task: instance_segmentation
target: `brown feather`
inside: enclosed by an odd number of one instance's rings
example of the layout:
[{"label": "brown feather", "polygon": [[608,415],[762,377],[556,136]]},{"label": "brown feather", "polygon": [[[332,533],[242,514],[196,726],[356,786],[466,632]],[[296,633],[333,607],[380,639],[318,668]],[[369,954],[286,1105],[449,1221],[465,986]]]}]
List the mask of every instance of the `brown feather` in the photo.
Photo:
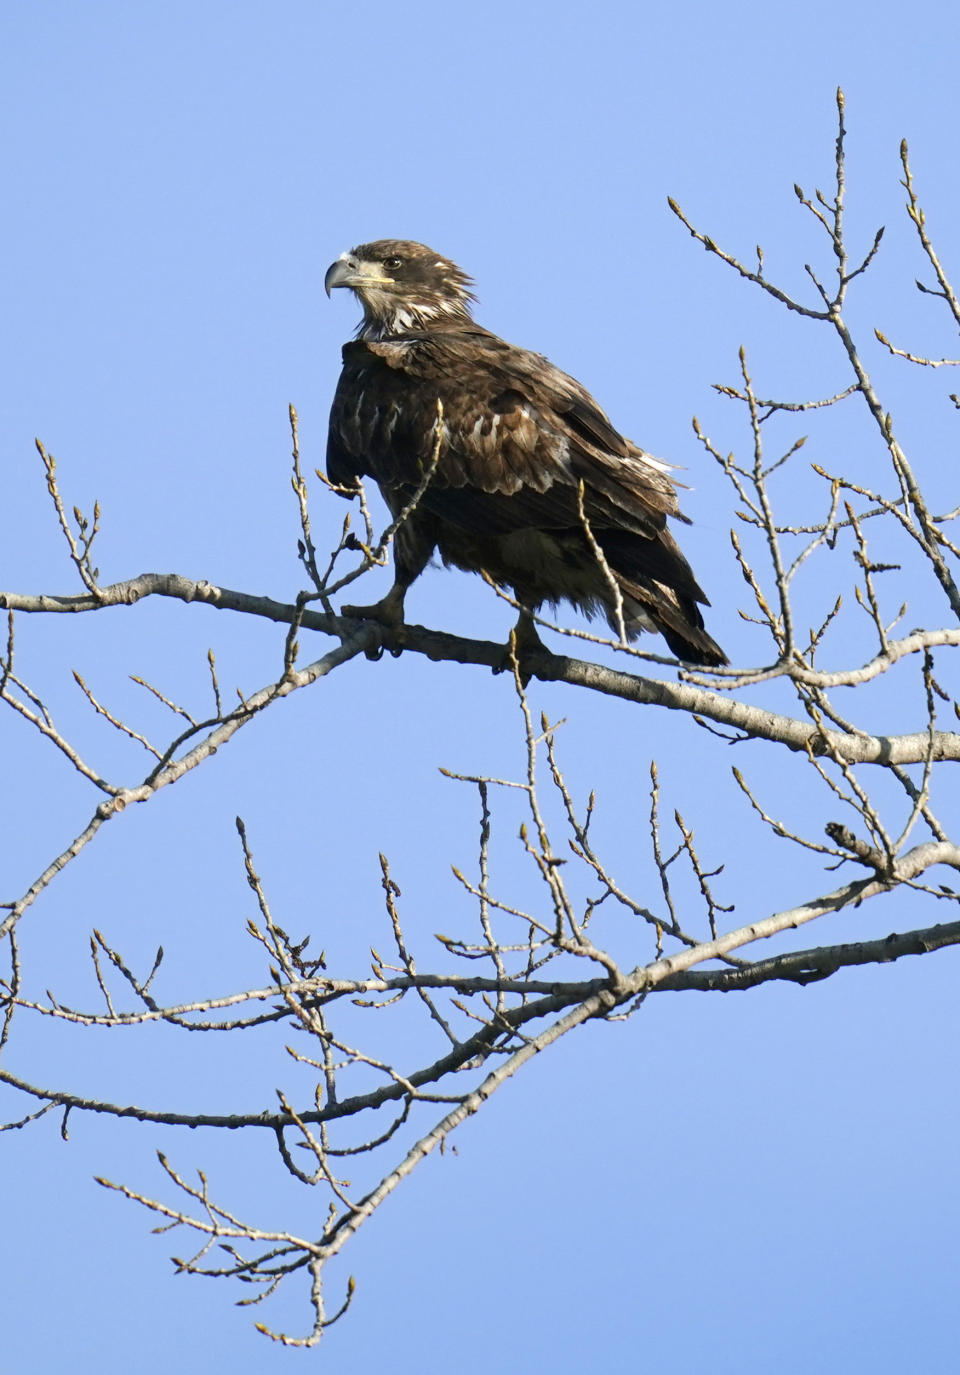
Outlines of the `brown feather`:
[{"label": "brown feather", "polygon": [[620,434],[587,391],[542,356],[509,344],[471,321],[467,274],[423,245],[391,239],[361,246],[337,261],[327,274],[328,284],[352,286],[365,308],[360,340],[344,346],[342,372],[331,411],[327,461],[329,480],[349,490],[363,476],[376,480],[392,512],[401,510],[416,490],[436,445],[437,401],[443,404],[443,433],[437,469],[395,544],[395,607],[436,548],[447,565],[485,573],[530,609],[567,600],[589,615],[602,612],[615,627],[615,599],[578,514],[580,483],[586,520],[623,595],[625,628],[631,640],[641,629],[658,628],[678,657],[710,666],[727,662],[722,651],[705,630],[698,605],[708,602],[665,522],[679,513],[675,486],[663,466]]}]

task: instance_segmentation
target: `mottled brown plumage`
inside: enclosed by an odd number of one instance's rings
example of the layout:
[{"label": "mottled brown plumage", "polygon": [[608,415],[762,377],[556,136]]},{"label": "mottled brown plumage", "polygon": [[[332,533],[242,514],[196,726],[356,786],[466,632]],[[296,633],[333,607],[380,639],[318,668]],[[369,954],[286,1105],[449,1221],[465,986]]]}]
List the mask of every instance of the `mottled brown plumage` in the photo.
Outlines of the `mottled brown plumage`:
[{"label": "mottled brown plumage", "polygon": [[[619,434],[587,391],[542,356],[508,344],[471,320],[469,278],[456,265],[419,243],[387,239],[357,247],[330,266],[325,288],[349,287],[365,309],[357,339],[343,348],[343,369],[331,411],[327,461],[328,478],[349,493],[361,477],[373,477],[394,515],[404,509],[429,469],[437,440],[437,401],[443,402],[443,422],[437,466],[415,509],[399,529],[394,547],[395,584],[379,605],[353,611],[387,621],[402,621],[405,592],[437,550],[445,564],[486,574],[531,612],[543,603],[570,602],[589,616],[601,611],[616,630],[617,612],[611,577],[619,589],[625,633],[631,641],[642,629],[657,629],[680,659],[708,666],[727,662],[722,651],[705,630],[698,604],[708,602],[666,524],[667,516],[681,516],[668,468]],[[581,483],[586,524],[603,553],[606,571],[593,550],[578,507]]]}]

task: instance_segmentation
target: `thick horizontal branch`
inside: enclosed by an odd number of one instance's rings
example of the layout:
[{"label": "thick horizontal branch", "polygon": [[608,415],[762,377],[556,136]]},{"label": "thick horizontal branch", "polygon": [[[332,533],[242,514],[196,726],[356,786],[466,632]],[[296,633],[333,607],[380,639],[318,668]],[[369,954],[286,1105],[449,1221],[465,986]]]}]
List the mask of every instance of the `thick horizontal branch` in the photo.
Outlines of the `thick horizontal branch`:
[{"label": "thick horizontal branch", "polygon": [[713,992],[741,991],[772,981],[788,981],[802,985],[823,980],[844,967],[894,962],[905,956],[928,954],[960,943],[960,920],[862,942],[820,947],[775,956],[740,967],[712,970],[693,970],[666,980],[658,986],[658,991],[695,990]]},{"label": "thick horizontal branch", "polygon": [[[749,737],[783,744],[793,751],[833,756],[846,763],[904,764],[960,760],[960,735],[953,732],[920,732],[890,737],[816,730],[809,722],[772,712],[691,684],[646,678],[587,661],[552,654],[546,649],[525,656],[523,669],[541,680],[564,682],[634,702],[688,712],[741,731]],[[147,574],[79,596],[32,595],[0,592],[0,608],[29,613],[80,613],[136,603],[149,596],[161,596],[259,616],[285,625],[298,621],[304,628],[343,637],[357,633],[356,621],[319,612],[172,574]],[[392,630],[369,622],[366,627],[384,649],[420,653],[435,661],[452,661],[504,669],[506,646],[408,625]]]},{"label": "thick horizontal branch", "polygon": [[779,743],[796,752],[833,757],[845,763],[874,763],[883,765],[949,761],[960,762],[960,734],[937,730],[932,737],[926,731],[890,736],[847,733],[813,728],[809,721],[789,717],[684,683],[670,683],[636,676],[585,661],[539,655],[529,659],[536,677],[588,687],[625,700],[682,710],[737,729],[749,737]]}]

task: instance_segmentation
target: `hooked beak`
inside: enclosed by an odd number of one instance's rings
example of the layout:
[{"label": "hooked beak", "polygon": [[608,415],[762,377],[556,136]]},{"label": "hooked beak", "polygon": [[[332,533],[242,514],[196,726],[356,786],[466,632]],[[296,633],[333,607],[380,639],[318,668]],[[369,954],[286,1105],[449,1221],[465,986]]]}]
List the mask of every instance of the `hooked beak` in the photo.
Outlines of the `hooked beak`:
[{"label": "hooked beak", "polygon": [[367,287],[393,284],[393,279],[378,274],[371,264],[361,262],[350,254],[344,254],[330,265],[325,275],[324,286],[327,296],[331,295],[332,288],[347,287],[355,290]]}]

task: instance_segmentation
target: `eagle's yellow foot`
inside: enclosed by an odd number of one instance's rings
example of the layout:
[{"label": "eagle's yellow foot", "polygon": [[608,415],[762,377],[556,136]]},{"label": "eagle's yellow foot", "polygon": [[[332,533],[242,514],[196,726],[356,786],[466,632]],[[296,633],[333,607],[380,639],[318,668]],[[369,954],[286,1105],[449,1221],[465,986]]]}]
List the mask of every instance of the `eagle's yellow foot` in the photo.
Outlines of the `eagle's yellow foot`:
[{"label": "eagle's yellow foot", "polygon": [[[404,623],[404,603],[405,589],[395,585],[385,597],[375,604],[368,606],[343,605],[340,613],[345,617],[374,621],[393,632],[395,638],[403,639],[400,633]],[[376,660],[382,656],[384,646],[378,645],[365,653],[367,658]],[[402,642],[391,647],[390,653],[397,658],[402,652]]]},{"label": "eagle's yellow foot", "polygon": [[394,586],[380,601],[369,606],[361,606],[343,605],[341,611],[342,616],[365,620],[373,620],[392,629],[400,628],[404,620],[404,590]]}]

